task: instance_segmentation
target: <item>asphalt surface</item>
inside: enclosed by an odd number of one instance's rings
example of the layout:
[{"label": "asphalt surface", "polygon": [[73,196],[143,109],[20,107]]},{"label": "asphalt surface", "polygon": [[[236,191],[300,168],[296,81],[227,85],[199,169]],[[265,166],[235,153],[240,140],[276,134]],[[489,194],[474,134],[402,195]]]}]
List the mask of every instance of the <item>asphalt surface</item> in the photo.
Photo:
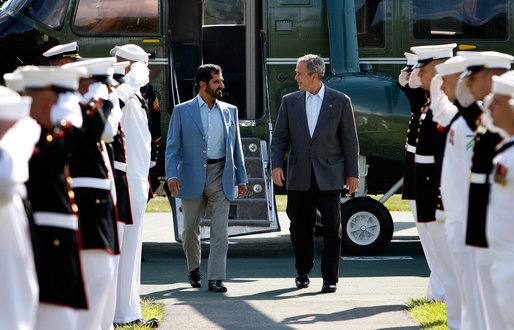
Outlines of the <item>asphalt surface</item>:
[{"label": "asphalt surface", "polygon": [[140,293],[142,297],[153,298],[165,303],[165,318],[159,329],[386,329],[418,329],[417,324],[410,318],[405,310],[405,303],[412,297],[420,297],[425,295],[429,272],[410,212],[392,212],[395,223],[393,241],[384,253],[376,257],[342,256],[340,268],[340,279],[337,292],[332,294],[320,294],[322,283],[320,265],[322,242],[318,237],[316,262],[311,278],[310,288],[296,289],[294,282],[294,258],[289,239],[289,220],[284,212],[279,214],[282,232],[254,235],[230,239],[227,267],[227,293],[215,293],[207,291],[207,259],[209,244],[202,244],[202,260],[201,271],[205,278],[200,289],[192,289],[187,281],[187,270],[185,258],[180,244],[174,241],[171,213],[146,213],[143,231],[143,253],[145,260],[142,265]]}]

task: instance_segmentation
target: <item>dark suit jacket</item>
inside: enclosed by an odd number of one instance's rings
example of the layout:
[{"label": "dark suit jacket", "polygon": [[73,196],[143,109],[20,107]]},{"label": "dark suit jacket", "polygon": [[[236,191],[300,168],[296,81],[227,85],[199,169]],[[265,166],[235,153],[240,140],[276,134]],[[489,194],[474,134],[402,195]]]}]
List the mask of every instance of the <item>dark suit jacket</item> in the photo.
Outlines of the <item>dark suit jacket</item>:
[{"label": "dark suit jacket", "polygon": [[310,187],[312,167],[316,176],[318,185],[321,190],[342,190],[348,176],[358,177],[358,164],[359,148],[353,111],[350,98],[342,93],[325,86],[325,92],[319,117],[312,138],[309,133],[305,103],[306,93],[302,91],[294,92],[283,97],[271,143],[271,152],[272,168],[282,167],[284,156],[289,147],[290,152],[287,169],[287,190],[307,191]]}]

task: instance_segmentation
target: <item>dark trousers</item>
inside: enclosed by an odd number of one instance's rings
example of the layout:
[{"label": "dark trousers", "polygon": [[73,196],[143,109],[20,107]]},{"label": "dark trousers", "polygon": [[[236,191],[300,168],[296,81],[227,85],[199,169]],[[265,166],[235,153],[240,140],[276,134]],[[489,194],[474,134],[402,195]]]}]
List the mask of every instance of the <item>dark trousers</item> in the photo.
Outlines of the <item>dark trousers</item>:
[{"label": "dark trousers", "polygon": [[296,258],[296,262],[295,266],[298,273],[310,273],[314,264],[315,249],[314,242],[314,233],[316,217],[316,209],[320,210],[323,227],[324,245],[321,266],[321,271],[323,280],[331,283],[337,283],[339,276],[339,264],[342,232],[340,216],[340,206],[341,190],[322,191],[319,188],[313,171],[311,177],[311,185],[309,191],[288,191],[287,210],[287,214],[291,222],[290,227],[291,241]]}]

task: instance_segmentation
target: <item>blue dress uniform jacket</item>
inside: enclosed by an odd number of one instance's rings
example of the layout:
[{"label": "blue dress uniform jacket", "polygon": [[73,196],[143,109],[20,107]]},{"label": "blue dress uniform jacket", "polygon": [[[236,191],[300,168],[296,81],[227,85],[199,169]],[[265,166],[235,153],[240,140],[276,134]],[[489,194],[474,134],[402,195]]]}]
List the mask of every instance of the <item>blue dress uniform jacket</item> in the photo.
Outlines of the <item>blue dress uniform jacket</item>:
[{"label": "blue dress uniform jacket", "polygon": [[114,137],[114,141],[111,143],[113,148],[113,158],[114,162],[113,169],[116,188],[118,221],[128,224],[133,224],[133,220],[132,216],[126,171],[126,156],[124,138],[124,133],[120,123],[118,126],[118,132]]},{"label": "blue dress uniform jacket", "polygon": [[486,235],[486,222],[487,208],[489,200],[490,185],[489,176],[493,168],[493,159],[495,155],[495,148],[502,139],[500,135],[489,131],[479,123],[479,118],[476,122],[477,127],[475,137],[471,167],[469,196],[468,205],[468,214],[466,236],[466,244],[479,247],[488,247]]},{"label": "blue dress uniform jacket", "polygon": [[150,187],[148,195],[149,200],[154,197],[154,191],[158,188],[161,183],[157,175],[164,169],[164,158],[160,156],[161,152],[161,130],[160,109],[157,97],[151,84],[148,84],[140,88],[141,95],[144,97],[140,100],[143,108],[147,114],[148,126],[151,136],[151,161],[154,165],[150,168],[149,175],[149,179]]},{"label": "blue dress uniform jacket", "polygon": [[[41,302],[63,305],[83,309],[88,308],[79,255],[80,243],[80,234],[77,223],[77,207],[74,202],[74,195],[70,187],[70,180],[68,165],[72,152],[75,148],[82,134],[81,130],[64,122],[50,131],[42,130],[40,139],[29,162],[29,179],[26,186],[33,213],[32,225],[33,241],[36,268],[40,290],[39,298]],[[60,223],[55,219],[61,219]]]},{"label": "blue dress uniform jacket", "polygon": [[413,200],[415,199],[414,174],[414,164],[416,140],[418,133],[419,119],[423,105],[426,101],[427,97],[426,92],[421,88],[412,89],[408,85],[403,86],[397,82],[397,85],[405,94],[411,105],[411,115],[407,132],[406,133],[405,158],[404,167],[404,180],[402,190],[402,199]]},{"label": "blue dress uniform jacket", "polygon": [[441,177],[442,161],[444,154],[444,149],[447,133],[446,129],[432,120],[433,115],[428,103],[420,116],[418,132],[418,139],[416,147],[415,164],[415,182],[416,196],[417,222],[430,222],[436,220],[436,209],[444,210],[440,192],[440,181]]},{"label": "blue dress uniform jacket", "polygon": [[[104,145],[101,140],[107,118],[112,108],[112,103],[106,100],[92,99],[88,104],[82,107],[84,121],[83,126],[84,134],[72,157],[70,165],[70,173],[73,179],[72,186],[74,191],[79,214],[79,224],[82,235],[83,249],[104,249],[113,254],[120,254],[117,229],[117,221],[114,204],[111,194],[107,166],[101,152],[105,152]],[[105,183],[103,188],[95,183]],[[85,184],[78,184],[81,180]]]}]

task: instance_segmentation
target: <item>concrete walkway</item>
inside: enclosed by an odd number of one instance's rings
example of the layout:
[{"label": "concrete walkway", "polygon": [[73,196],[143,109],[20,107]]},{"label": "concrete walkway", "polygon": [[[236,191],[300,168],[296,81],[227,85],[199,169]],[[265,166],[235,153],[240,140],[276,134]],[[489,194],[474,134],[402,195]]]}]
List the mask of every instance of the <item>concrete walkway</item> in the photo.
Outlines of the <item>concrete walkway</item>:
[{"label": "concrete walkway", "polygon": [[341,276],[337,292],[333,294],[321,294],[320,255],[322,243],[318,238],[316,262],[311,278],[310,288],[299,290],[294,285],[294,259],[289,239],[289,221],[284,212],[279,214],[282,231],[230,239],[226,285],[229,291],[225,294],[208,292],[206,283],[208,244],[202,244],[202,264],[201,269],[204,279],[202,289],[192,289],[187,281],[187,268],[181,245],[174,240],[171,213],[147,213],[145,217],[143,240],[143,254],[146,260],[142,265],[142,283],[140,294],[144,297],[151,297],[165,303],[165,319],[160,328],[165,329],[386,329],[419,329],[405,311],[405,302],[411,297],[419,297],[425,295],[429,272],[421,248],[410,212],[392,212],[395,220],[395,230],[393,241],[384,254],[374,259],[343,255],[341,263]]}]

